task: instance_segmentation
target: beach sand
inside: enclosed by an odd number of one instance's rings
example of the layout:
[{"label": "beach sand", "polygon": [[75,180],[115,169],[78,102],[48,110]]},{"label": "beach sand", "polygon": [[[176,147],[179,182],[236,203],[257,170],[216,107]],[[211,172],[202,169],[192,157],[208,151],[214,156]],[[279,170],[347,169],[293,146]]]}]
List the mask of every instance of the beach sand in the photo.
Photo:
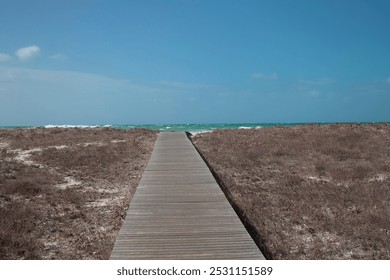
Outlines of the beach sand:
[{"label": "beach sand", "polygon": [[375,125],[336,124],[332,125],[306,125],[290,127],[275,127],[245,130],[221,130],[194,136],[193,141],[212,169],[220,184],[266,257],[274,259],[390,259],[390,126],[385,124]]},{"label": "beach sand", "polygon": [[109,128],[99,129],[66,129],[52,128],[50,129],[22,129],[0,130],[0,259],[108,259],[125,214],[152,151],[157,133],[149,130],[137,129],[129,131],[114,130]]}]

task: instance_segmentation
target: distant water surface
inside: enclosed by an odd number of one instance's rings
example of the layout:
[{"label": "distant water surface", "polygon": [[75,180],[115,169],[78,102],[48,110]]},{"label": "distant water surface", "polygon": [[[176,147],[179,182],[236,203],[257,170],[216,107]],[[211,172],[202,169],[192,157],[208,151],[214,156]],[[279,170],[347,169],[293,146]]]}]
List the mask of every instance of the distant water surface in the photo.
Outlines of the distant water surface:
[{"label": "distant water surface", "polygon": [[[212,123],[208,124],[134,124],[112,125],[52,125],[52,124],[41,126],[0,126],[0,129],[13,128],[36,128],[40,127],[49,128],[53,128],[57,127],[62,128],[76,128],[74,127],[82,128],[105,127],[109,127],[117,129],[122,129],[124,130],[136,128],[144,128],[153,130],[166,131],[187,131],[193,134],[208,132],[218,129],[259,129],[264,127],[281,126],[293,126],[307,124],[329,124],[327,123]],[[359,123],[362,124],[369,124],[367,123]],[[390,124],[388,121],[387,124]]]}]

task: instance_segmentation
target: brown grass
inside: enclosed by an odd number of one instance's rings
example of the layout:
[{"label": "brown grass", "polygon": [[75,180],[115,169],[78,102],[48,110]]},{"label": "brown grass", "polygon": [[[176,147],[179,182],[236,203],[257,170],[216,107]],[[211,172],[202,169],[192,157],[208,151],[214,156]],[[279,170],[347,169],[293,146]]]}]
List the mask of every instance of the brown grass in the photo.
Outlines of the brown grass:
[{"label": "brown grass", "polygon": [[127,208],[149,158],[156,138],[156,132],[138,129],[127,131],[108,129],[14,129],[0,131],[0,259],[108,259]]},{"label": "brown grass", "polygon": [[390,127],[386,125],[371,125],[341,124],[339,125],[309,125],[290,127],[277,127],[247,130],[223,130],[197,135],[193,139],[194,143],[206,159],[221,182],[225,191],[252,232],[266,256],[273,259],[390,259]]}]

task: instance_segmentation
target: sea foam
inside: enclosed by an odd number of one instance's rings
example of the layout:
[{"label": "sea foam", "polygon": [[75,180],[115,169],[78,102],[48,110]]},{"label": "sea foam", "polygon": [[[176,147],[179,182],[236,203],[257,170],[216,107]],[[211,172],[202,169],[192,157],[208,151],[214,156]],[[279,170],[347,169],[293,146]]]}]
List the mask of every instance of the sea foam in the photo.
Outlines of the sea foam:
[{"label": "sea foam", "polygon": [[96,128],[101,126],[97,125],[56,125],[48,124],[50,125],[46,125],[43,127],[48,128]]}]

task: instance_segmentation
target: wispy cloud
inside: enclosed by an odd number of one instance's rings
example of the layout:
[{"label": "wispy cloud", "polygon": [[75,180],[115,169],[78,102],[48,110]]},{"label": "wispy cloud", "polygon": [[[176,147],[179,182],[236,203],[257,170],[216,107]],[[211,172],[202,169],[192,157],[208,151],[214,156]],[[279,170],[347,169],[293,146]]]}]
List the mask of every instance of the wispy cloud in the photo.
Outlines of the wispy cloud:
[{"label": "wispy cloud", "polygon": [[[159,121],[166,122],[173,121],[172,117],[177,110],[191,110],[196,113],[193,103],[203,90],[192,91],[188,89],[175,88],[153,84],[140,84],[129,81],[96,74],[67,71],[57,71],[10,67],[0,67],[0,120],[4,123],[11,125],[15,123],[26,124],[33,122],[42,124],[49,123],[114,123],[127,121],[132,122],[154,122]],[[184,86],[179,83],[175,86]]]},{"label": "wispy cloud", "polygon": [[34,88],[35,86],[38,88],[47,88],[49,93],[52,88],[61,88],[70,92],[80,92],[78,93],[87,92],[120,92],[121,89],[126,88],[128,89],[131,86],[136,87],[125,80],[114,79],[101,75],[87,73],[67,71],[54,71],[33,69],[21,68],[0,68],[0,81],[6,79],[10,84],[14,84],[23,89],[24,92],[34,92],[29,90],[29,87]]},{"label": "wispy cloud", "polygon": [[321,93],[320,91],[316,90],[311,90],[307,93],[311,96],[314,97],[319,97]]},{"label": "wispy cloud", "polygon": [[12,60],[12,56],[9,55],[4,53],[0,53],[0,62],[4,62],[7,61]]},{"label": "wispy cloud", "polygon": [[314,79],[316,80],[300,79],[298,81],[299,83],[309,85],[327,85],[335,83],[335,80],[328,78],[324,77],[326,78]]},{"label": "wispy cloud", "polygon": [[64,55],[65,54],[57,53],[59,54],[54,54],[49,56],[48,58],[51,60],[61,61],[65,61],[68,60],[68,56]]},{"label": "wispy cloud", "polygon": [[210,85],[195,83],[187,83],[175,81],[161,80],[163,81],[157,81],[153,83],[156,85],[167,87],[170,87],[180,89],[203,89],[212,87]]},{"label": "wispy cloud", "polygon": [[362,94],[366,96],[380,96],[378,95],[386,96],[390,96],[390,76],[389,78],[383,79],[383,78],[375,80],[368,81],[357,84],[356,85],[354,89],[355,92]]},{"label": "wispy cloud", "polygon": [[32,46],[25,47],[18,49],[15,53],[16,57],[20,59],[21,60],[27,60],[36,56],[40,53],[40,49],[38,46],[34,45]]},{"label": "wispy cloud", "polygon": [[256,72],[251,75],[251,78],[256,79],[272,80],[276,80],[278,78],[276,73],[271,74],[267,74],[261,73]]}]

